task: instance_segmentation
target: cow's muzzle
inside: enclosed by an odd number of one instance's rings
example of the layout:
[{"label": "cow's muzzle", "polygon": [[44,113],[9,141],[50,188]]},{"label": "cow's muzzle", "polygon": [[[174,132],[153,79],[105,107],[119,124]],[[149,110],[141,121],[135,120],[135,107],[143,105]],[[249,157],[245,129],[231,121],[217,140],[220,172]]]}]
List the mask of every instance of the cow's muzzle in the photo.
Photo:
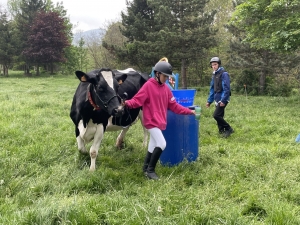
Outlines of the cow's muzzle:
[{"label": "cow's muzzle", "polygon": [[119,117],[121,117],[124,113],[124,106],[120,106],[114,110],[114,116]]}]

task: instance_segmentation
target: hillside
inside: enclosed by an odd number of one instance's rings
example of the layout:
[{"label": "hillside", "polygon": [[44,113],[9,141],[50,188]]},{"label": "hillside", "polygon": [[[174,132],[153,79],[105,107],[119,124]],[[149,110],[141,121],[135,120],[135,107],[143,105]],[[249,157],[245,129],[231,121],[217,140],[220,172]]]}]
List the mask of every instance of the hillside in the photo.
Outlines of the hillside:
[{"label": "hillside", "polygon": [[90,30],[82,32],[77,32],[75,33],[73,38],[72,45],[78,45],[80,38],[82,37],[85,41],[86,42],[90,39],[94,39],[95,37],[100,39],[104,36],[105,32],[105,30],[101,29],[94,29]]}]

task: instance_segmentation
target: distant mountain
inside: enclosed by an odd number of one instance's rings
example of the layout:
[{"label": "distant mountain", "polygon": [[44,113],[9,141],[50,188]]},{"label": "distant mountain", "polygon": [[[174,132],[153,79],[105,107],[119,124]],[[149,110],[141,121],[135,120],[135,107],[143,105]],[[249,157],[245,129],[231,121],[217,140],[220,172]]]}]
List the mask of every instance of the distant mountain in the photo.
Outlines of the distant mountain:
[{"label": "distant mountain", "polygon": [[73,45],[78,45],[79,42],[81,38],[82,37],[86,43],[89,40],[94,40],[96,39],[101,40],[105,34],[105,30],[101,29],[93,29],[91,30],[90,30],[82,32],[76,32],[73,36],[72,46]]}]

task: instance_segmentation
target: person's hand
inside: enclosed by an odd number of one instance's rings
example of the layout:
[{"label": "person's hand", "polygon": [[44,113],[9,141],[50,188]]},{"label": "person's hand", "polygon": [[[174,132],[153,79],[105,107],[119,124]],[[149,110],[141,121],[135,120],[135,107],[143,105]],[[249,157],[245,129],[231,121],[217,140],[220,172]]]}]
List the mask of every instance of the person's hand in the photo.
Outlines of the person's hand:
[{"label": "person's hand", "polygon": [[210,103],[207,102],[206,104],[206,108],[209,108],[210,107]]},{"label": "person's hand", "polygon": [[192,114],[195,115],[196,115],[196,114],[195,110],[191,110]]},{"label": "person's hand", "polygon": [[226,105],[224,103],[220,102],[220,107],[224,107]]},{"label": "person's hand", "polygon": [[122,100],[121,103],[121,104],[124,108],[126,105],[124,100]]}]

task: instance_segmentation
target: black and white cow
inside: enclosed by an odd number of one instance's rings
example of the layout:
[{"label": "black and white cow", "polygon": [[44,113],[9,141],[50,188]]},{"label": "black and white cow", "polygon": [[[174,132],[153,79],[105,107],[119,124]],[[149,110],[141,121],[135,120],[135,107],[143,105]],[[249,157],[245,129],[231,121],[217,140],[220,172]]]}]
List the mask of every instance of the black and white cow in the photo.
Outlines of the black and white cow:
[{"label": "black and white cow", "polygon": [[75,73],[79,80],[81,81],[76,90],[71,107],[70,116],[75,125],[75,132],[79,151],[83,153],[87,153],[85,146],[86,143],[93,141],[90,151],[91,163],[90,170],[95,170],[95,164],[101,142],[102,141],[104,132],[108,123],[108,119],[113,115],[119,116],[123,111],[123,109],[118,98],[117,93],[118,84],[116,79],[115,79],[112,71],[108,69],[103,69],[99,70],[94,70],[86,74],[81,71],[76,71]]},{"label": "black and white cow", "polygon": [[[124,93],[126,93],[126,99],[130,99],[138,92],[145,82],[149,79],[149,75],[145,73],[141,73],[131,68],[124,70],[113,70],[115,77],[120,85],[118,89],[118,95],[124,99]],[[142,124],[142,113],[141,108],[131,109],[125,108],[124,112],[122,117],[118,117],[114,116],[110,118],[108,126],[106,131],[114,131],[121,130],[121,132],[117,138],[116,143],[116,148],[122,148],[125,136],[131,125],[132,125],[140,119]],[[143,126],[144,137],[143,142],[143,146],[146,146],[148,139],[148,132]]]},{"label": "black and white cow", "polygon": [[[75,93],[71,108],[70,116],[75,125],[75,132],[79,151],[82,153],[88,153],[84,145],[93,140],[90,150],[91,163],[90,170],[94,171],[99,148],[105,131],[111,131],[122,130],[117,139],[116,146],[120,148],[126,133],[131,125],[136,122],[141,114],[139,109],[128,109],[124,110],[121,106],[120,101],[120,96],[123,96],[129,99],[133,97],[147,80],[149,75],[139,73],[131,69],[121,71],[105,69],[94,70],[86,74],[80,71],[76,71],[76,75],[79,79],[81,81]],[[144,128],[144,146],[148,138],[148,132]]]}]

